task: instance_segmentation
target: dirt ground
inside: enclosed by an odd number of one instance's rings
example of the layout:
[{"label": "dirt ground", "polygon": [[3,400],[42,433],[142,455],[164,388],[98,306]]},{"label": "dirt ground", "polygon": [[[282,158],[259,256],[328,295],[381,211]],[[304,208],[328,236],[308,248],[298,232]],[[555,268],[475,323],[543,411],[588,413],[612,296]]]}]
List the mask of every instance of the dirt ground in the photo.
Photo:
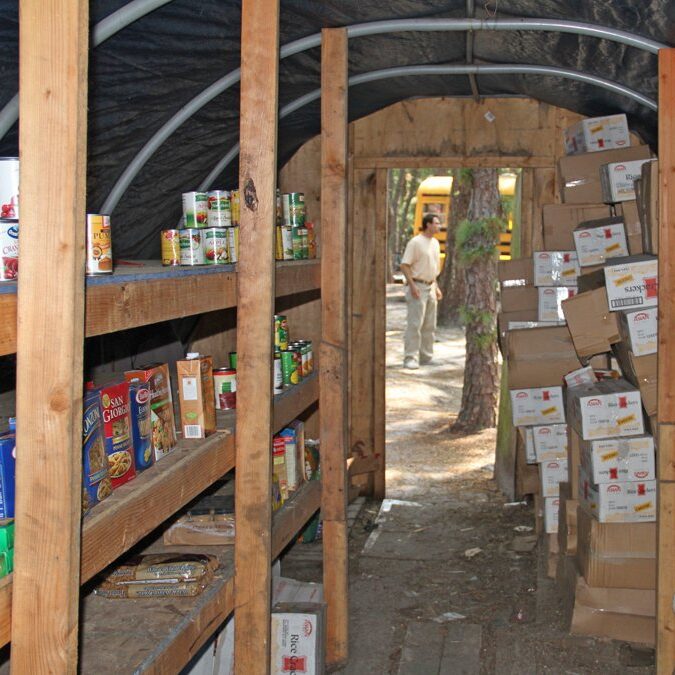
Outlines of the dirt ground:
[{"label": "dirt ground", "polygon": [[[413,372],[402,368],[402,332],[405,325],[405,305],[401,286],[391,286],[388,291],[387,348],[387,501],[366,503],[350,532],[350,657],[344,675],[508,674],[652,673],[653,653],[616,642],[570,636],[555,582],[547,578],[542,543],[533,544],[534,513],[530,504],[508,505],[493,481],[495,430],[464,437],[453,436],[448,429],[461,400],[464,350],[463,332],[457,328],[438,330],[434,362]],[[283,564],[284,575],[320,580],[319,559],[292,553]]]}]

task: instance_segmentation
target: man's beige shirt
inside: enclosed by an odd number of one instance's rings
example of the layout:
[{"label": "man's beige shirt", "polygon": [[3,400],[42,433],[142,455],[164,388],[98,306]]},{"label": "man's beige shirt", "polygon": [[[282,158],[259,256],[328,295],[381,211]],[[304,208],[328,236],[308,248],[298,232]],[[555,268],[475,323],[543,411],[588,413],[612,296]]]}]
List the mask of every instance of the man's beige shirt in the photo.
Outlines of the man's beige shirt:
[{"label": "man's beige shirt", "polygon": [[438,240],[434,237],[428,237],[422,234],[418,234],[409,241],[405,249],[401,263],[410,265],[413,278],[427,282],[434,281],[441,271],[440,264],[440,248]]}]

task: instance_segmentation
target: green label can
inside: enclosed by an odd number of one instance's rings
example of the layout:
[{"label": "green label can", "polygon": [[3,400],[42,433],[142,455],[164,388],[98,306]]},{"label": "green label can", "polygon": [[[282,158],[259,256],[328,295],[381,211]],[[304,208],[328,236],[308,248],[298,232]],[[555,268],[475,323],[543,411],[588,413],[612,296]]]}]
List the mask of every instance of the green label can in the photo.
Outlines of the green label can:
[{"label": "green label can", "polygon": [[292,242],[293,260],[299,260],[303,259],[303,243],[302,228],[292,228]]},{"label": "green label can", "polygon": [[215,190],[208,192],[208,200],[207,204],[208,210],[208,223],[209,227],[216,227],[223,228],[232,226],[231,217],[230,193],[226,191]]},{"label": "green label can", "polygon": [[180,264],[192,266],[205,264],[205,259],[202,236],[203,232],[199,229],[186,229],[180,231],[179,237],[180,251]]},{"label": "green label can", "polygon": [[282,372],[282,379],[283,385],[289,386],[298,384],[299,380],[296,356],[295,352],[290,350],[285,350],[280,352]]},{"label": "green label can", "polygon": [[273,394],[278,394],[283,392],[283,388],[284,384],[282,366],[281,354],[279,351],[275,351],[274,356],[273,383]]},{"label": "green label can", "polygon": [[215,265],[226,264],[228,261],[228,243],[227,228],[208,227],[203,229],[202,233],[203,237],[205,262],[206,264]]},{"label": "green label can", "polygon": [[229,364],[230,368],[236,370],[237,366],[237,352],[229,352],[228,357]]},{"label": "green label can", "polygon": [[285,221],[291,218],[291,214],[297,214],[301,213],[304,217],[305,209],[304,193],[285,193],[281,195],[282,203],[282,210]]},{"label": "green label can", "polygon": [[281,351],[288,349],[289,338],[289,334],[287,318],[285,315],[274,315],[274,331],[275,347]]},{"label": "green label can", "polygon": [[208,222],[208,195],[204,192],[187,192],[182,195],[184,221],[185,229],[206,227]]},{"label": "green label can", "polygon": [[230,192],[231,214],[232,226],[239,226],[240,222],[240,201],[239,190],[233,190]]},{"label": "green label can", "polygon": [[239,226],[233,226],[228,228],[227,227],[228,241],[228,247],[229,263],[235,263],[238,261],[239,239]]}]

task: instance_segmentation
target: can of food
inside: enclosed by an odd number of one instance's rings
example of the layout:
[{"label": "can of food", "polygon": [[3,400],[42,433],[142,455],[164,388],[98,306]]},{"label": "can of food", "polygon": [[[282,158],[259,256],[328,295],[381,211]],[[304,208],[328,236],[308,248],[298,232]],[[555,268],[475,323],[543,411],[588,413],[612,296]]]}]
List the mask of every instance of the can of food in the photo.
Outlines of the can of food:
[{"label": "can of food", "polygon": [[284,218],[286,222],[289,222],[292,216],[300,214],[304,217],[305,211],[304,193],[284,193],[282,196],[282,209]]},{"label": "can of food", "polygon": [[110,217],[106,215],[96,214],[87,214],[86,241],[86,274],[91,275],[112,274],[113,271]]},{"label": "can of food", "polygon": [[299,231],[301,239],[301,247],[302,259],[309,259],[309,245],[308,232],[307,228],[303,227]]},{"label": "can of food", "polygon": [[232,190],[230,193],[231,209],[231,213],[232,225],[237,227],[240,223],[240,201],[239,190]]},{"label": "can of food", "polygon": [[303,243],[302,228],[294,227],[292,230],[292,242],[293,260],[299,260],[303,259]]},{"label": "can of food", "polygon": [[298,381],[302,381],[309,373],[305,373],[304,367],[306,363],[306,358],[303,362],[303,347],[301,343],[297,342],[292,342],[294,343],[289,344],[288,350],[293,351],[296,355],[296,360],[298,376]]},{"label": "can of food", "polygon": [[281,227],[277,228],[278,238],[277,247],[278,253],[280,248],[281,257],[277,258],[280,260],[293,260],[293,246],[292,227],[283,224]]},{"label": "can of food", "polygon": [[308,233],[308,259],[315,259],[317,255],[316,237],[316,233],[314,223],[308,222],[304,225]]},{"label": "can of food", "polygon": [[12,281],[17,280],[18,276],[19,246],[19,221],[16,219],[0,219],[0,250],[2,254],[2,265],[0,268],[0,281]]},{"label": "can of food", "polygon": [[305,225],[305,217],[304,213],[297,212],[293,212],[284,218],[283,224],[293,228],[303,228]]},{"label": "can of food", "polygon": [[277,188],[276,195],[276,218],[275,222],[276,226],[282,225],[283,220],[283,211],[281,195],[281,191]]},{"label": "can of food", "polygon": [[179,237],[180,247],[180,264],[190,266],[201,265],[205,264],[205,260],[202,235],[202,230],[198,229],[186,229],[180,231]]},{"label": "can of food", "polygon": [[202,235],[204,251],[205,263],[212,265],[226,264],[228,261],[228,234],[226,228],[214,227],[210,227],[202,229]]},{"label": "can of food", "polygon": [[229,365],[231,369],[235,369],[236,371],[237,365],[237,353],[236,351],[234,352],[229,352],[228,357]]},{"label": "can of food", "polygon": [[19,157],[0,157],[0,218],[5,219],[19,219]]},{"label": "can of food", "polygon": [[296,355],[294,351],[288,350],[282,350],[280,353],[282,372],[282,384],[288,386],[297,384],[299,380],[298,377]]},{"label": "can of food", "polygon": [[230,193],[227,191],[216,190],[208,192],[208,199],[207,203],[208,211],[208,226],[222,228],[231,226],[231,214]]},{"label": "can of food", "polygon": [[274,329],[275,347],[281,351],[288,349],[289,338],[289,334],[287,318],[285,315],[274,315]]},{"label": "can of food", "polygon": [[282,226],[277,224],[275,227],[275,260],[279,261],[283,259],[283,251],[282,230]]},{"label": "can of food", "polygon": [[186,229],[205,227],[208,222],[208,194],[204,192],[188,192],[182,194],[184,225]]},{"label": "can of food", "polygon": [[297,341],[296,345],[299,347],[302,361],[302,371],[303,377],[307,377],[311,373],[310,360],[310,350],[309,345],[307,341],[301,340],[303,341]]},{"label": "can of food", "polygon": [[314,370],[313,345],[312,341],[308,340],[305,342],[307,349],[308,355],[308,359],[309,371],[311,374]]},{"label": "can of food", "polygon": [[238,261],[239,239],[239,226],[233,226],[228,228],[227,227],[228,243],[228,247],[229,263],[235,263]]},{"label": "can of food", "polygon": [[284,386],[283,377],[281,355],[280,351],[275,351],[274,354],[273,383],[273,394],[278,394],[283,392],[283,384]]},{"label": "can of food", "polygon": [[216,409],[223,410],[236,409],[236,370],[231,368],[219,368],[213,370],[214,387],[215,397],[215,405]]}]

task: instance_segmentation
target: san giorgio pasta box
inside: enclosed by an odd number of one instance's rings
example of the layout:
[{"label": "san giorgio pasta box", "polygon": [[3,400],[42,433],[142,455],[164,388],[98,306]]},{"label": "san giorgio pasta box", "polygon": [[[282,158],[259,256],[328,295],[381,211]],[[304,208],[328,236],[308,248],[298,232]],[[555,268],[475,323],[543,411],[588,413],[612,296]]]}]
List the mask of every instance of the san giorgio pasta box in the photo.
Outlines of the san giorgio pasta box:
[{"label": "san giorgio pasta box", "polygon": [[136,474],[131,425],[129,391],[129,384],[126,380],[104,385],[98,388],[101,404],[106,453],[108,457],[109,473],[113,489],[118,487],[133,479]]},{"label": "san giorgio pasta box", "polygon": [[150,399],[150,384],[136,380],[130,383],[130,413],[136,470],[140,472],[150,467],[154,462],[154,452],[152,446]]},{"label": "san giorgio pasta box", "polygon": [[98,390],[91,389],[85,392],[83,404],[83,494],[82,506],[83,514],[87,513],[93,506],[111,494],[113,488],[109,477],[108,460],[105,445],[100,397]]},{"label": "san giorgio pasta box", "polygon": [[15,492],[15,470],[16,452],[15,427],[13,417],[10,421],[10,430],[0,435],[0,518],[4,519],[9,518],[14,518]]}]

